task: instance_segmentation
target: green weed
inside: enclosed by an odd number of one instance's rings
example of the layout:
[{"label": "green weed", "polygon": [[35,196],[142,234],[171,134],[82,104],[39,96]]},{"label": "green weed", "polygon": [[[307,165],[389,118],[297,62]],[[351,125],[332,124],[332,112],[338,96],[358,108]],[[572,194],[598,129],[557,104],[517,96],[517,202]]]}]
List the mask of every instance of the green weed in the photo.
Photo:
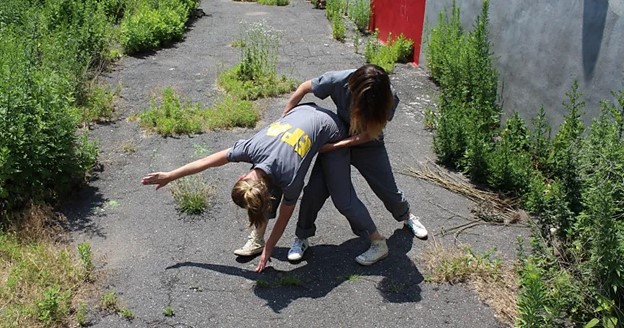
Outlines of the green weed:
[{"label": "green weed", "polygon": [[346,28],[344,20],[342,16],[340,15],[334,15],[332,19],[332,34],[333,38],[339,41],[343,42],[345,38],[346,30]]},{"label": "green weed", "polygon": [[88,314],[87,307],[85,303],[80,303],[77,310],[76,309],[75,319],[79,326],[84,327],[89,325]]},{"label": "green weed", "polygon": [[32,240],[24,243],[14,235],[0,232],[0,276],[4,277],[3,283],[0,287],[0,302],[4,305],[0,315],[0,327],[9,327],[63,326],[69,323],[72,310],[71,304],[80,290],[83,279],[83,266],[79,259],[63,248],[59,248],[52,243]]},{"label": "green weed", "polygon": [[388,35],[388,42],[384,45],[381,44],[378,38],[378,33],[377,31],[368,38],[366,45],[364,54],[367,62],[370,63],[375,64],[383,68],[389,73],[393,72],[395,63],[407,61],[411,56],[413,43],[410,39],[405,38],[401,33],[398,38],[393,38],[391,34]]},{"label": "green weed", "polygon": [[177,207],[180,212],[192,215],[197,215],[202,213],[207,209],[209,202],[215,191],[213,187],[207,184],[202,180],[195,176],[189,176],[178,180],[173,183],[170,189]]},{"label": "green weed", "polygon": [[289,0],[257,0],[257,4],[268,5],[281,6],[285,6],[289,4]]},{"label": "green weed", "polygon": [[200,104],[193,104],[188,101],[182,101],[176,92],[171,87],[167,87],[162,92],[162,99],[161,104],[158,104],[155,99],[152,99],[150,110],[141,113],[139,117],[141,126],[149,130],[153,130],[158,133],[164,136],[169,136],[177,134],[187,134],[198,133],[204,130],[204,111]]},{"label": "green weed", "polygon": [[370,1],[366,0],[351,0],[348,5],[348,15],[350,19],[354,22],[356,26],[361,32],[365,32],[368,28],[371,11],[370,10]]},{"label": "green weed", "polygon": [[241,62],[233,67],[220,73],[218,77],[218,84],[232,97],[245,100],[254,100],[263,97],[273,96],[292,91],[296,87],[296,82],[283,76],[277,75],[277,57],[279,46],[280,34],[264,23],[253,23],[245,27],[239,39],[245,46],[241,48]]},{"label": "green weed", "polygon": [[163,309],[163,315],[167,317],[171,317],[175,315],[175,311],[174,310],[171,306],[167,306],[167,307]]}]

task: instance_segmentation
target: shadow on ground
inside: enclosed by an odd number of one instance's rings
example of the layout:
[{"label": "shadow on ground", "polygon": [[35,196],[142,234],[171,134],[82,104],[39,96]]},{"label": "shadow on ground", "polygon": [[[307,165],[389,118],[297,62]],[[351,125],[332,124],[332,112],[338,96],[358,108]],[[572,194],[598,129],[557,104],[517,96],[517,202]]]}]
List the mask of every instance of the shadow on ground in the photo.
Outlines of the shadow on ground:
[{"label": "shadow on ground", "polygon": [[[419,284],[425,279],[413,262],[407,255],[412,246],[413,235],[405,228],[395,230],[392,236],[387,240],[390,252],[387,258],[379,264],[368,267],[362,267],[355,263],[354,259],[360,252],[365,241],[355,238],[338,245],[313,245],[306,253],[303,260],[306,264],[289,271],[283,271],[277,270],[270,266],[262,273],[231,266],[193,262],[181,262],[166,268],[167,270],[185,267],[193,267],[216,271],[224,274],[242,277],[256,282],[254,293],[260,298],[276,313],[282,312],[292,302],[300,298],[321,298],[326,296],[335,288],[346,282],[355,282],[361,280],[367,280],[376,283],[376,288],[385,301],[393,303],[421,302],[421,290]],[[288,248],[276,247],[273,258],[286,262]],[[384,262],[393,264],[391,266],[380,264]]]}]

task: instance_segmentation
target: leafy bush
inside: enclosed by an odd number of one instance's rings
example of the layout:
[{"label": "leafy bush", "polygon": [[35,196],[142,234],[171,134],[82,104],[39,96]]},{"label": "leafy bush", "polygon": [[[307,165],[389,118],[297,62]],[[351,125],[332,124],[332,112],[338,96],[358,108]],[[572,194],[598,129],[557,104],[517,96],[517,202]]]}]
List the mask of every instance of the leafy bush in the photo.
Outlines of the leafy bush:
[{"label": "leafy bush", "polygon": [[334,15],[332,19],[332,34],[333,38],[337,40],[342,42],[345,38],[346,28],[344,20],[341,15]]},{"label": "leafy bush", "polygon": [[134,53],[149,50],[181,40],[185,29],[185,24],[191,14],[192,10],[196,9],[198,2],[195,0],[163,0],[156,2],[141,2],[133,11],[130,15],[125,15],[121,22],[121,42],[127,53]]},{"label": "leafy bush", "polygon": [[172,87],[167,87],[162,92],[162,99],[160,107],[154,98],[151,99],[151,109],[141,113],[139,117],[141,125],[145,128],[156,132],[164,136],[169,136],[177,134],[189,134],[203,132],[204,111],[200,104],[193,104],[187,101],[181,101],[179,97]]},{"label": "leafy bush", "polygon": [[348,9],[348,17],[354,22],[356,26],[360,31],[365,32],[368,28],[371,11],[370,6],[370,0],[353,0],[349,2]]}]

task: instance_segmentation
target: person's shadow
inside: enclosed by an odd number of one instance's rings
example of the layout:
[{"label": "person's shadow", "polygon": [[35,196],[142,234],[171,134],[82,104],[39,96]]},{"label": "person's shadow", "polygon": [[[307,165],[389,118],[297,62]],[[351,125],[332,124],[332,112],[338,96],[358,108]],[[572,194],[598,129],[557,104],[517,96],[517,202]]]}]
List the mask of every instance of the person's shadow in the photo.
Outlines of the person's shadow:
[{"label": "person's shadow", "polygon": [[[395,230],[393,234],[388,240],[389,254],[387,258],[369,267],[360,266],[353,259],[367,248],[368,242],[358,238],[351,239],[338,246],[334,245],[313,245],[308,250],[303,259],[307,264],[290,271],[279,271],[269,267],[262,273],[230,266],[192,262],[180,262],[165,269],[173,269],[190,266],[213,270],[221,273],[243,277],[247,279],[257,281],[253,291],[257,296],[267,301],[267,305],[276,313],[287,307],[292,301],[301,298],[320,298],[325,296],[336,287],[349,280],[370,279],[365,276],[383,276],[382,280],[378,282],[376,287],[378,291],[387,301],[395,303],[417,302],[421,300],[419,283],[424,279],[413,262],[406,254],[412,247],[413,235],[405,228]],[[288,248],[275,248],[273,257],[280,260],[286,261]]]}]

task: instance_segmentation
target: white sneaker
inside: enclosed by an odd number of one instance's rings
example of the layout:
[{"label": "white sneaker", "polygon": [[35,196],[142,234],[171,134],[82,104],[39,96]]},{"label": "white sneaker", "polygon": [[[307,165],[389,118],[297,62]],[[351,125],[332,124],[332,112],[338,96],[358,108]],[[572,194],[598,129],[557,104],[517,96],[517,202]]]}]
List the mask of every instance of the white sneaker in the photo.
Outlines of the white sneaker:
[{"label": "white sneaker", "polygon": [[247,241],[243,247],[234,251],[234,254],[238,256],[250,256],[262,253],[265,243],[262,237],[258,236],[254,229],[248,237]]},{"label": "white sneaker", "polygon": [[355,258],[356,262],[362,265],[367,266],[371,265],[387,257],[388,253],[388,249],[386,239],[379,240],[375,240],[371,241],[371,245],[369,249],[365,252],[357,257]]},{"label": "white sneaker", "polygon": [[308,238],[300,239],[296,237],[288,253],[288,260],[293,261],[297,261],[301,260],[303,256],[305,251],[308,249],[309,245]]},{"label": "white sneaker", "polygon": [[417,238],[423,239],[427,237],[428,233],[427,229],[424,226],[419,220],[419,217],[415,216],[411,213],[409,219],[404,221],[406,226],[408,226],[413,233]]}]

